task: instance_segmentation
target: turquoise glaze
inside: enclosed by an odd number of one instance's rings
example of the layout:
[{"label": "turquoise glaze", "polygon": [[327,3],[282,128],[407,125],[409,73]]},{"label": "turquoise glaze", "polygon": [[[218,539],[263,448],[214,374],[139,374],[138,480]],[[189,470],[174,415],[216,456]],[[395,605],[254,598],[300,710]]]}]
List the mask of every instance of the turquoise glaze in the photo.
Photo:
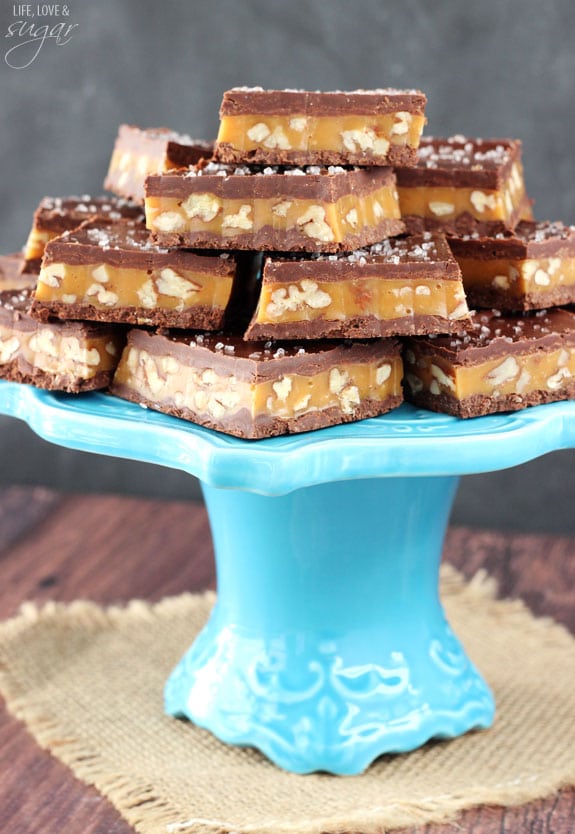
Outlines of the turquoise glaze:
[{"label": "turquoise glaze", "polygon": [[166,709],[170,714],[188,717],[229,743],[256,746],[282,768],[300,773],[323,770],[339,774],[358,774],[380,754],[414,749],[433,737],[451,737],[492,723],[494,710],[492,694],[447,624],[438,594],[438,573],[442,542],[459,475],[513,466],[554,450],[575,446],[575,402],[560,402],[505,415],[494,415],[463,421],[406,406],[382,417],[305,434],[254,442],[238,440],[101,394],[73,396],[50,393],[4,381],[0,385],[0,411],[25,420],[41,437],[71,448],[151,462],[188,471],[202,481],[216,552],[219,597],[209,622],[173,672],[166,685]]},{"label": "turquoise glaze", "polygon": [[255,745],[280,766],[300,774],[318,769],[340,774],[358,774],[381,753],[411,750],[434,736],[456,736],[474,727],[488,727],[495,712],[492,695],[448,626],[438,595],[438,574],[443,536],[457,481],[456,477],[421,478],[344,480],[300,489],[278,498],[204,487],[217,556],[219,598],[207,627],[170,677],[166,689],[166,708],[170,714],[186,716],[230,743]]}]

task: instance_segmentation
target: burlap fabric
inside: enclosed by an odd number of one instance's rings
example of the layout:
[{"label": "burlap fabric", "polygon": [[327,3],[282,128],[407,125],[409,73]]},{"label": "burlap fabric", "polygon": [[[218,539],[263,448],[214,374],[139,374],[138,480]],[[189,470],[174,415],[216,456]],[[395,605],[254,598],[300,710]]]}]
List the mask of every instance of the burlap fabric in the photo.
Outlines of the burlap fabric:
[{"label": "burlap fabric", "polygon": [[0,688],[11,711],[25,722],[38,742],[69,766],[78,777],[96,786],[137,830],[146,834],[177,832],[247,832],[305,834],[356,832],[379,834],[393,827],[454,818],[459,810],[479,803],[516,804],[544,796],[575,780],[575,641],[563,628],[547,620],[535,619],[519,601],[497,601],[485,576],[467,584],[451,569],[443,570],[442,595],[450,622],[494,690],[499,711],[494,729],[449,741],[431,743],[409,755],[383,757],[360,777],[337,777],[321,774],[298,776],[280,771],[257,752],[224,746],[206,731],[162,715],[162,689],[167,675],[206,619],[214,595],[185,595],[152,605],[136,601],[124,608],[101,609],[93,603],[51,604],[40,610],[27,603],[18,617],[0,625]]}]

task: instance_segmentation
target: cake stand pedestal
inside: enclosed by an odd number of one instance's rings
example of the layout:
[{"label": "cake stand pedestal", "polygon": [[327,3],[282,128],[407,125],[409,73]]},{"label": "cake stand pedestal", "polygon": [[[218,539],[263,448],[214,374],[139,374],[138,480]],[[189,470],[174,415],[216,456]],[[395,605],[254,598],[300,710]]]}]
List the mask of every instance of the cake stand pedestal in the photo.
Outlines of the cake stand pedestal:
[{"label": "cake stand pedestal", "polygon": [[101,394],[70,396],[5,382],[0,383],[0,411],[25,420],[41,437],[67,447],[161,464],[186,471],[200,478],[211,523],[216,557],[218,599],[208,623],[170,676],[165,689],[166,711],[174,716],[185,716],[229,743],[256,746],[281,768],[300,773],[322,770],[338,774],[358,774],[381,754],[414,749],[433,737],[447,738],[490,725],[494,714],[493,696],[446,621],[438,594],[439,565],[443,539],[459,475],[510,467],[554,450],[575,446],[575,402],[554,403],[511,414],[493,415],[466,421],[405,406],[381,417],[311,433],[254,442],[238,440]]}]

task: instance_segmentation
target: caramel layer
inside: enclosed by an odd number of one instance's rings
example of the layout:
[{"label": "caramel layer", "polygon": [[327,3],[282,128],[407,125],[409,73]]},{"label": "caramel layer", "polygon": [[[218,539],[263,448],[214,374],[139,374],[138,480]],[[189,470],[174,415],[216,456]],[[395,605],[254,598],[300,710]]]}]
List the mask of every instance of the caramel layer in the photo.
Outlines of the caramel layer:
[{"label": "caramel layer", "polygon": [[24,249],[24,257],[26,261],[41,260],[47,243],[59,235],[57,231],[52,232],[47,230],[41,230],[33,226],[28,236]]},{"label": "caramel layer", "polygon": [[252,114],[222,117],[217,140],[218,144],[226,146],[226,159],[232,152],[239,152],[238,159],[245,155],[252,157],[258,149],[271,158],[275,152],[283,156],[287,152],[300,164],[306,164],[308,158],[304,155],[319,152],[335,153],[354,162],[357,157],[381,164],[387,160],[391,145],[417,149],[425,121],[424,115],[403,111],[380,115],[312,116],[301,113],[282,115],[256,113]]},{"label": "caramel layer", "polygon": [[13,363],[21,359],[32,368],[54,375],[78,378],[89,380],[104,371],[111,372],[116,366],[120,352],[118,340],[111,338],[109,333],[101,336],[92,335],[84,337],[62,332],[57,327],[49,326],[30,329],[11,328],[0,324],[0,365]]},{"label": "caramel layer", "polygon": [[[365,319],[367,328],[373,327],[372,319],[384,322],[397,319],[407,320],[404,327],[397,325],[401,333],[425,332],[417,329],[417,317],[440,317],[446,321],[445,329],[449,330],[449,323],[468,317],[468,310],[462,285],[458,280],[420,279],[413,280],[365,278],[346,281],[314,280],[305,278],[295,283],[264,282],[253,324],[273,325],[321,320],[334,323],[354,319]],[[355,336],[370,336],[375,334],[362,331],[356,327]],[[282,332],[282,338],[291,338],[284,328]],[[301,331],[294,332],[294,339],[301,335]]]},{"label": "caramel layer", "polygon": [[214,147],[209,143],[179,134],[166,128],[142,128],[132,125],[122,124],[119,128],[104,186],[107,189],[143,205],[145,178],[151,174],[157,174],[179,168],[186,168],[197,163],[202,158],[210,158]]},{"label": "caramel layer", "polygon": [[533,309],[550,305],[549,299],[556,291],[567,290],[561,293],[561,304],[575,300],[575,258],[558,257],[534,259],[486,259],[464,258],[456,256],[462,272],[465,289],[471,294],[471,304],[474,297],[489,299],[489,303],[496,307],[500,301],[504,309],[509,309],[510,303],[515,302],[518,309]]},{"label": "caramel layer", "polygon": [[501,190],[483,190],[459,187],[433,186],[398,187],[399,200],[402,217],[417,216],[442,222],[446,222],[466,213],[481,223],[500,221],[507,223],[513,221],[519,210],[522,219],[528,219],[531,215],[530,208],[521,211],[526,198],[521,162],[515,162],[512,167],[510,173]]},{"label": "caramel layer", "polygon": [[[194,310],[211,310],[215,328],[220,326],[224,311],[230,298],[233,279],[232,275],[212,274],[181,269],[177,272],[170,267],[148,270],[113,266],[105,263],[80,264],[50,263],[42,267],[35,293],[34,312],[42,305],[58,304],[61,318],[63,307],[69,307],[72,318],[91,318],[90,312],[82,309],[87,306],[91,310],[106,312],[117,311],[110,320],[135,322],[142,324],[161,324],[165,317],[159,316],[160,312],[179,315],[186,327],[192,326],[189,313],[193,316]],[[121,310],[132,311],[122,317]],[[97,316],[101,321],[106,319],[102,316]],[[171,326],[177,326],[174,319]]]},{"label": "caramel layer", "polygon": [[110,163],[106,182],[106,186],[111,189],[117,189],[121,194],[131,180],[136,180],[140,185],[138,197],[143,198],[143,184],[146,176],[174,169],[178,167],[170,161],[166,154],[159,156],[150,155],[131,149],[118,148],[113,151]]},{"label": "caramel layer", "polygon": [[255,249],[259,247],[258,234],[266,248],[284,251],[294,249],[307,251],[319,249],[334,250],[346,243],[348,249],[353,249],[366,231],[374,230],[386,219],[399,220],[400,216],[395,185],[388,185],[365,196],[349,193],[332,202],[298,199],[268,198],[245,200],[221,198],[210,192],[192,193],[185,201],[174,197],[146,196],[146,223],[160,242],[165,235],[178,235],[184,243],[192,246],[199,241],[204,245],[219,248],[235,247]]},{"label": "caramel layer", "polygon": [[278,376],[274,379],[247,380],[209,368],[199,368],[188,365],[172,354],[154,354],[130,344],[124,352],[114,379],[114,389],[133,391],[144,403],[160,410],[177,413],[188,419],[232,432],[234,421],[238,419],[242,425],[248,420],[254,424],[262,418],[288,422],[312,413],[335,410],[349,420],[360,412],[364,401],[385,403],[392,398],[397,405],[401,396],[402,363],[399,355],[362,363],[341,363],[313,374],[296,372]]}]

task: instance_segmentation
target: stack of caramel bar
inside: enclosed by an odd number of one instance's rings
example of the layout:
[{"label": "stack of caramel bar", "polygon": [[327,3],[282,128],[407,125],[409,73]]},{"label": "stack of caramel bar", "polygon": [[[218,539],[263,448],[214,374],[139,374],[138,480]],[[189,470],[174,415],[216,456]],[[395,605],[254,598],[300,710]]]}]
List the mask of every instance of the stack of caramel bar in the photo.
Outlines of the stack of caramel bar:
[{"label": "stack of caramel bar", "polygon": [[[132,331],[112,388],[116,394],[231,434],[252,438],[307,430],[381,414],[402,402],[402,362],[390,311],[398,306],[397,321],[412,334],[421,323],[406,314],[408,303],[396,293],[415,283],[396,269],[418,245],[417,259],[426,262],[428,284],[442,280],[419,241],[396,248],[389,240],[403,231],[392,163],[414,164],[424,118],[425,97],[421,93],[388,90],[348,93],[304,93],[238,89],[226,93],[221,109],[221,127],[212,160],[189,170],[150,176],[146,180],[145,218],[153,242],[173,252],[187,247],[204,252],[249,253],[263,264],[255,294],[239,264],[235,284],[223,333],[194,337],[174,331],[154,334]],[[459,318],[463,295],[461,281],[454,281],[461,291],[451,305]],[[437,332],[449,331],[453,322],[446,314]]]},{"label": "stack of caramel bar", "polygon": [[15,305],[15,257],[3,264],[11,276],[0,319],[0,376],[72,391],[108,386],[115,395],[238,437],[253,438],[310,430],[385,413],[407,399],[428,408],[467,417],[575,396],[575,315],[562,308],[575,297],[575,229],[556,223],[534,223],[525,190],[519,141],[421,138],[426,100],[420,91],[381,90],[327,93],[236,88],[224,94],[219,135],[214,145],[161,129],[120,128],[105,184],[115,198],[43,200],[37,212],[25,251],[20,301]]},{"label": "stack of caramel bar", "polygon": [[417,168],[397,170],[401,211],[409,231],[442,229],[461,269],[468,304],[475,309],[470,326],[459,336],[431,336],[407,340],[403,352],[405,371],[404,385],[406,398],[425,408],[465,417],[518,409],[555,400],[575,398],[575,315],[564,307],[575,302],[575,227],[558,222],[534,222],[524,186],[520,142],[511,140],[481,141],[458,136],[448,139],[422,139]]},{"label": "stack of caramel bar", "polygon": [[[151,269],[154,255],[145,228],[143,206],[143,184],[147,173],[197,163],[202,156],[211,155],[212,147],[164,129],[143,131],[124,126],[120,134],[125,147],[112,166],[117,169],[116,189],[133,190],[132,199],[84,196],[42,199],[35,213],[30,233],[22,252],[0,257],[0,377],[49,389],[75,393],[109,387],[126,340],[126,328],[117,322],[140,322],[134,311],[141,308],[150,309],[149,299],[141,299],[134,293],[138,288],[124,283],[123,263],[129,266],[134,261]],[[68,276],[64,284],[56,268],[45,269],[39,282],[40,267],[61,250]],[[37,311],[31,309],[34,292],[40,299],[45,291],[54,293],[53,304],[62,303],[61,310],[50,313],[39,302]],[[131,183],[124,174],[128,158],[132,164],[132,149],[140,154],[135,166],[136,183]],[[101,263],[103,251],[110,266],[100,270],[83,268],[83,264]],[[116,291],[109,286],[108,268],[122,280]],[[134,308],[119,313],[115,307],[121,298]],[[226,276],[231,271],[218,261],[216,274]],[[211,309],[216,306],[218,294],[209,300],[210,318],[218,317]],[[84,276],[88,281],[84,306],[82,283]],[[163,321],[150,315],[151,323]]]},{"label": "stack of caramel bar", "polygon": [[35,213],[31,231],[23,251],[0,257],[0,378],[25,383],[52,390],[61,390],[73,393],[105,388],[109,385],[125,342],[125,334],[112,324],[98,324],[73,316],[43,324],[30,314],[30,307],[46,246],[50,240],[56,240],[91,217],[100,217],[103,222],[117,222],[122,218],[144,221],[141,207],[108,197],[93,199],[87,195],[80,197],[43,199]]}]

